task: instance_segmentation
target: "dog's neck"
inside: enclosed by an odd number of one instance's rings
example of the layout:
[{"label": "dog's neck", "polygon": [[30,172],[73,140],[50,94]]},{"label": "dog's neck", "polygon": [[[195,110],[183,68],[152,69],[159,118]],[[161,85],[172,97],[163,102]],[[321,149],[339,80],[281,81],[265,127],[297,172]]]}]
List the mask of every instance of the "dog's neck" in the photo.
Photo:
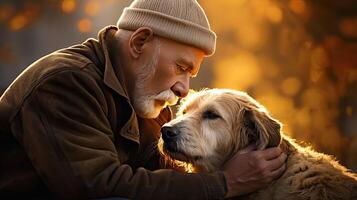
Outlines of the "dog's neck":
[{"label": "dog's neck", "polygon": [[[226,163],[233,155],[237,153],[238,152],[233,152],[229,154],[225,160],[224,159],[220,160],[210,160],[210,162],[203,163],[194,165],[194,164],[190,166],[190,169],[185,171],[196,172],[211,172],[224,169],[223,168],[225,162]],[[294,140],[282,134],[282,139],[279,145],[279,146],[284,154],[285,153],[288,156],[292,154],[294,152],[296,152],[296,145],[297,145],[294,141]]]},{"label": "dog's neck", "polygon": [[213,158],[206,162],[195,163],[191,165],[192,168],[190,169],[194,172],[211,172],[219,170],[221,170],[225,162],[226,161],[222,158]]}]

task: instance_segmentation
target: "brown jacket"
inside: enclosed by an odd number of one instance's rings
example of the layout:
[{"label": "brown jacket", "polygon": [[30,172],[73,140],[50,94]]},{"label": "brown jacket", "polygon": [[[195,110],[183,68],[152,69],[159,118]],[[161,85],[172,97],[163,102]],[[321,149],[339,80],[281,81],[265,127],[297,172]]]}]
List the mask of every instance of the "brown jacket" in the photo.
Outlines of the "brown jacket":
[{"label": "brown jacket", "polygon": [[31,65],[15,80],[2,96],[0,102],[0,198],[21,195],[25,195],[29,198],[42,198],[57,197],[61,199],[78,199],[111,196],[120,196],[132,199],[220,199],[225,195],[226,189],[224,176],[222,172],[218,172],[207,174],[187,174],[178,172],[171,169],[161,169],[159,156],[155,145],[160,134],[160,126],[171,118],[171,113],[168,108],[163,110],[157,119],[141,119],[136,116],[131,105],[124,87],[116,76],[108,55],[106,34],[117,27],[107,27],[99,33],[99,41],[92,39],[87,40],[83,44],[60,50],[42,58]]}]

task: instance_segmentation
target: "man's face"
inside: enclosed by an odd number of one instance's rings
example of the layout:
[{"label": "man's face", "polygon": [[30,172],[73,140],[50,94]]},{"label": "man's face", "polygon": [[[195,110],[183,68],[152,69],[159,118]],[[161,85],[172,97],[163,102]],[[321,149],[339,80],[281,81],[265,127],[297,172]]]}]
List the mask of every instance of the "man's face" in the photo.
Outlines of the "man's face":
[{"label": "man's face", "polygon": [[197,74],[204,56],[204,52],[202,50],[166,39],[157,37],[155,35],[155,38],[147,44],[147,48],[145,48],[137,63],[137,73],[134,87],[132,93],[132,101],[135,111],[140,117],[147,118],[156,118],[162,109],[168,105],[176,104],[178,99],[186,96],[189,90],[189,82],[191,77],[195,77]]}]

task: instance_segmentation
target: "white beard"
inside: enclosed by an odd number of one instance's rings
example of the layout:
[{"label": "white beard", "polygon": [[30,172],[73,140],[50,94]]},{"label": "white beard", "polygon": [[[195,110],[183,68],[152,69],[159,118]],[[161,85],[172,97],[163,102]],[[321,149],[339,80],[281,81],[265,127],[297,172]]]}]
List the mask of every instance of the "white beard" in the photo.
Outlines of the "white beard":
[{"label": "white beard", "polygon": [[[168,90],[163,91],[156,95],[145,95],[139,96],[139,94],[137,94],[137,96],[134,100],[134,108],[138,116],[142,117],[143,118],[154,118],[158,117],[160,113],[163,108],[169,105],[173,105],[177,103],[178,98],[170,89]],[[158,105],[154,104],[158,101],[161,101],[165,103]]]}]

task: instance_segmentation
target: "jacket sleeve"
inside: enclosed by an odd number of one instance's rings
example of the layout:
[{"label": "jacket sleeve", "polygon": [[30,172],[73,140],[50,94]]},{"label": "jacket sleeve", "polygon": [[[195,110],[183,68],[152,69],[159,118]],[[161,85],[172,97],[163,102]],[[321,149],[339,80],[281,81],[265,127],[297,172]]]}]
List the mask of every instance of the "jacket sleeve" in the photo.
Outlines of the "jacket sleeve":
[{"label": "jacket sleeve", "polygon": [[226,191],[223,172],[218,172],[203,174],[187,174],[168,169],[153,171],[140,168],[134,171],[130,166],[120,163],[113,141],[113,133],[106,116],[107,110],[105,98],[97,82],[81,71],[61,71],[48,77],[40,82],[28,96],[12,120],[12,130],[15,136],[24,147],[35,169],[49,189],[57,196],[63,199],[73,199],[92,198],[110,196],[118,196],[133,199],[219,199],[224,197]]}]

